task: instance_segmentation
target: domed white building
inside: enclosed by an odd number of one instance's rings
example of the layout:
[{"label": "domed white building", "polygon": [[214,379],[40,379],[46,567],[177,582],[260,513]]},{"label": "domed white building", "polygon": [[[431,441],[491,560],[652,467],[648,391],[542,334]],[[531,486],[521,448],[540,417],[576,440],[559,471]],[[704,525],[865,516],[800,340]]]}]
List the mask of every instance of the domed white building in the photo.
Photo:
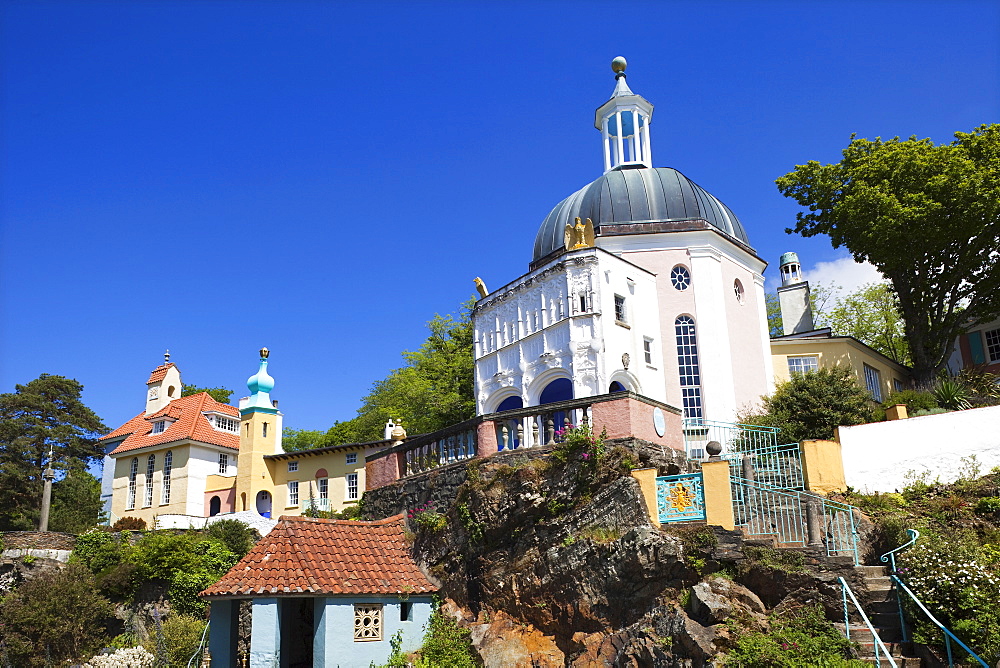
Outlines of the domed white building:
[{"label": "domed white building", "polygon": [[612,97],[597,110],[595,126],[602,132],[604,174],[558,203],[541,223],[527,273],[479,300],[474,309],[477,409],[482,414],[626,390],[684,409],[684,417],[732,421],[738,409],[770,391],[773,386],[762,274],[767,263],[757,256],[739,219],[725,204],[674,168],[653,168],[650,135],[653,106],[626,85],[624,58],[613,62],[617,82]]}]

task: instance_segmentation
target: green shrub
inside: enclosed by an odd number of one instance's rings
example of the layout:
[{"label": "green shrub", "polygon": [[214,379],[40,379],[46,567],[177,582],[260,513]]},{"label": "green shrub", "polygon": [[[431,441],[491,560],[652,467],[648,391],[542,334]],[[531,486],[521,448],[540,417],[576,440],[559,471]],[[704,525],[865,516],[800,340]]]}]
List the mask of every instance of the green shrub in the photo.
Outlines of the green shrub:
[{"label": "green shrub", "polygon": [[0,626],[8,660],[14,665],[24,668],[84,661],[106,642],[105,623],[113,613],[111,603],[98,593],[93,574],[80,563],[69,564],[66,569],[44,573],[26,583],[6,597],[0,610]]},{"label": "green shrub", "polygon": [[976,505],[975,510],[976,514],[986,515],[996,513],[1000,513],[1000,497],[983,497],[985,498],[980,498]]},{"label": "green shrub", "polygon": [[247,554],[259,538],[257,531],[240,521],[231,519],[215,521],[207,527],[206,535],[223,543],[239,559]]},{"label": "green shrub", "polygon": [[801,552],[789,550],[780,550],[772,547],[751,545],[744,547],[744,555],[746,559],[746,565],[757,565],[776,570],[787,572],[802,572],[805,568],[805,555]]},{"label": "green shrub", "polygon": [[428,666],[455,668],[474,668],[479,665],[478,656],[472,646],[470,639],[470,630],[459,627],[453,617],[443,614],[437,606],[428,621],[423,643],[419,653],[423,662],[427,662]]},{"label": "green shrub", "polygon": [[939,380],[937,384],[932,391],[934,397],[940,407],[951,410],[963,410],[969,408],[971,392],[967,386],[959,380],[952,378],[945,378]]},{"label": "green shrub", "polygon": [[823,615],[822,606],[804,607],[783,615],[771,615],[770,620],[770,631],[766,633],[758,631],[747,632],[743,629],[731,628],[737,638],[736,645],[726,659],[726,666],[745,668],[848,668],[868,666],[865,662],[847,659],[853,645]]},{"label": "green shrub", "polygon": [[938,403],[933,394],[929,392],[910,389],[894,392],[887,397],[881,406],[886,409],[898,404],[906,404],[908,414],[912,415],[919,410],[929,410],[938,407]]},{"label": "green shrub", "polygon": [[607,434],[605,430],[599,435],[594,434],[589,424],[577,426],[567,423],[564,429],[556,431],[556,438],[561,440],[551,453],[552,458],[561,463],[565,463],[571,460],[580,460],[590,463],[595,464],[605,455]]},{"label": "green shrub", "polygon": [[408,518],[419,527],[426,530],[434,532],[440,531],[445,529],[447,525],[447,519],[445,515],[434,510],[432,502],[419,506],[408,512]]},{"label": "green shrub", "polygon": [[132,548],[122,535],[96,529],[91,529],[77,537],[76,543],[71,556],[71,561],[82,563],[93,573],[98,574],[107,572],[126,561]]},{"label": "green shrub", "polygon": [[[167,618],[162,622],[161,631],[164,648],[166,652],[170,668],[185,668],[192,657],[199,647],[206,624],[204,620],[184,614],[177,614]],[[145,649],[153,655],[157,653],[156,638],[151,638],[146,644]],[[200,657],[196,657],[191,665],[199,665]]]},{"label": "green shrub", "polygon": [[147,523],[141,518],[126,516],[118,519],[111,527],[113,531],[130,531],[134,530],[143,531],[147,530]]}]

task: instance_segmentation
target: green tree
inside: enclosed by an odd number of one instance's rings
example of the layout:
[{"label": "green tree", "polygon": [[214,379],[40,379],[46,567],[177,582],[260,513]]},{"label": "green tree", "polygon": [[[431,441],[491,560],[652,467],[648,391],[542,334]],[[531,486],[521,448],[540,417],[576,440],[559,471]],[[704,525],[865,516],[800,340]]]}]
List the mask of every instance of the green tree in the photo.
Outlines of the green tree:
[{"label": "green tree", "polygon": [[863,286],[857,291],[838,300],[827,316],[827,322],[835,334],[851,336],[862,342],[898,363],[906,365],[910,364],[909,349],[905,336],[903,321],[898,309],[896,295],[887,283],[873,283]]},{"label": "green tree", "polygon": [[813,160],[776,180],[779,191],[809,209],[798,213],[794,231],[805,236],[827,234],[835,247],[845,246],[857,261],[869,261],[891,284],[898,301],[917,382],[930,383],[946,362],[956,338],[975,322],[988,322],[1000,314],[1000,255],[997,251],[997,240],[1000,236],[1000,125],[982,125],[970,133],[956,133],[953,143],[936,145],[929,139],[852,139],[839,163],[823,165]]},{"label": "green tree", "polygon": [[773,394],[762,398],[760,411],[746,411],[738,417],[739,421],[746,424],[776,427],[782,429],[779,438],[782,442],[797,442],[808,439],[832,439],[835,427],[873,422],[875,418],[871,397],[858,383],[852,371],[846,367],[838,366],[800,374],[794,374],[789,381],[779,384]]},{"label": "green tree", "polygon": [[29,581],[3,599],[0,609],[0,645],[4,646],[10,661],[17,666],[30,666],[65,665],[66,661],[86,660],[106,642],[105,623],[114,613],[109,601],[97,593],[94,576],[82,564],[70,564],[66,569],[49,571]]},{"label": "green tree", "polygon": [[[827,311],[835,293],[840,290],[840,285],[817,283],[810,284],[810,303],[815,328],[826,327]],[[765,293],[765,301],[767,320],[770,338],[775,338],[783,335],[783,323],[779,299],[777,293]]]},{"label": "green tree", "polygon": [[436,316],[427,324],[431,334],[417,351],[403,353],[406,364],[390,373],[385,379],[375,382],[354,420],[334,425],[327,433],[327,445],[383,439],[384,424],[390,419],[400,419],[409,434],[431,432],[475,416],[475,403],[473,395],[473,331],[470,313],[473,300],[464,304],[457,320],[451,316]]},{"label": "green tree", "polygon": [[55,482],[53,486],[52,502],[49,525],[49,530],[79,534],[95,526],[105,518],[101,496],[101,482],[85,470],[76,469],[71,471],[61,480]]},{"label": "green tree", "polygon": [[206,392],[214,399],[220,403],[229,404],[230,398],[234,391],[222,387],[212,388],[203,388],[188,384],[183,384],[181,396],[184,397],[202,392]]},{"label": "green tree", "polygon": [[327,434],[322,431],[316,430],[298,430],[288,427],[284,427],[282,434],[282,447],[285,452],[296,452],[321,447],[327,444],[328,439]]},{"label": "green tree", "polygon": [[83,469],[103,456],[103,452],[96,440],[97,436],[108,431],[98,416],[81,402],[82,385],[75,380],[55,375],[43,374],[25,385],[16,385],[14,393],[0,394],[0,530],[30,529],[37,526],[43,485],[41,474],[48,463],[50,447],[54,456],[51,465],[57,472]]}]

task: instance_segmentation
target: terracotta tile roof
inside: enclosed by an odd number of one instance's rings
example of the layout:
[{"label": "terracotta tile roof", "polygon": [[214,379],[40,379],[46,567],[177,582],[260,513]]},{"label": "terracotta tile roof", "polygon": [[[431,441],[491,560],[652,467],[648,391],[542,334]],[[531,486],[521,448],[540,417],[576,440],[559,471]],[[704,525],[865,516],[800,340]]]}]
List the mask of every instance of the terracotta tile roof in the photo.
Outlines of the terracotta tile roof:
[{"label": "terracotta tile roof", "polygon": [[[239,420],[238,408],[217,402],[207,393],[203,392],[174,400],[155,413],[148,415],[141,413],[113,431],[101,437],[100,441],[123,436],[127,436],[110,454],[116,454],[150,446],[188,439],[239,450],[239,434],[215,429],[202,412],[219,412]],[[175,421],[170,423],[164,431],[156,434],[152,434],[152,423],[162,418],[171,418]]]},{"label": "terracotta tile roof", "polygon": [[173,363],[166,363],[155,368],[151,373],[150,377],[147,381],[148,384],[160,381],[165,377],[168,369],[175,366]]},{"label": "terracotta tile roof", "polygon": [[323,595],[429,593],[438,590],[422,573],[411,556],[404,532],[403,514],[378,521],[370,522],[282,516],[273,530],[256,544],[253,549],[218,582],[201,593],[205,597],[241,597],[267,595]]}]

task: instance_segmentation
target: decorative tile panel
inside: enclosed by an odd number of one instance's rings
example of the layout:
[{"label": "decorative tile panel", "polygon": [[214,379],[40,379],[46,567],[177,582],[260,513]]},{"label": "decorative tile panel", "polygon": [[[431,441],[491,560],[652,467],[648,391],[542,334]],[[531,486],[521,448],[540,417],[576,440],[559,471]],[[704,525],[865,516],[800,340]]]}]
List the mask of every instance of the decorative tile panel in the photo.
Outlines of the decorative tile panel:
[{"label": "decorative tile panel", "polygon": [[657,506],[659,522],[666,523],[701,520],[706,519],[702,473],[657,477]]}]

